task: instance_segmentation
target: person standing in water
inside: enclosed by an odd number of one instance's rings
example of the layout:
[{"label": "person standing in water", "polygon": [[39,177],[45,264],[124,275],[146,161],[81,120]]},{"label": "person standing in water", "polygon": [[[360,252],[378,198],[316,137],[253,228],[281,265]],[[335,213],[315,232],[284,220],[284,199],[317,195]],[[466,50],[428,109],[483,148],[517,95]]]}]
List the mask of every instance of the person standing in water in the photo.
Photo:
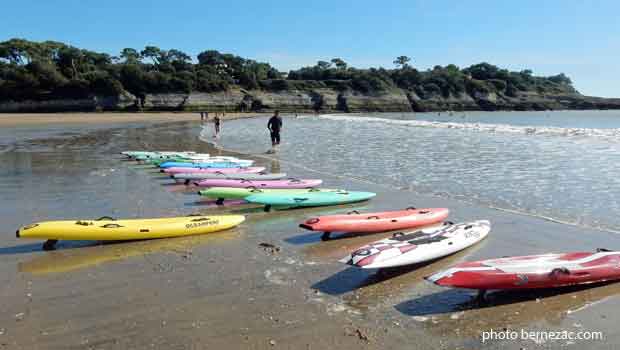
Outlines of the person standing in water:
[{"label": "person standing in water", "polygon": [[270,134],[273,148],[280,144],[280,133],[283,124],[278,110],[276,110],[273,115],[269,120],[267,127],[270,131]]},{"label": "person standing in water", "polygon": [[217,138],[218,138],[220,133],[221,121],[216,112],[214,119],[213,118],[214,124],[215,133],[214,137]]}]

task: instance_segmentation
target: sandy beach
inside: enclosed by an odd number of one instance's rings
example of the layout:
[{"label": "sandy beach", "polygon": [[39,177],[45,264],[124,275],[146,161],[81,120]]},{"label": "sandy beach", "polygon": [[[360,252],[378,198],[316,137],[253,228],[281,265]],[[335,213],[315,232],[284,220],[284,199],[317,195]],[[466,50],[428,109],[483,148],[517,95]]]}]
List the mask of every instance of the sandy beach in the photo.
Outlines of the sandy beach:
[{"label": "sandy beach", "polygon": [[[87,128],[69,137],[40,138],[16,141],[0,158],[3,163],[0,208],[3,224],[0,230],[0,349],[121,349],[134,348],[189,349],[219,348],[230,349],[367,349],[575,348],[608,349],[620,341],[620,334],[615,326],[620,318],[614,311],[619,301],[620,284],[599,285],[549,292],[492,294],[484,307],[472,302],[474,292],[436,287],[422,278],[458,262],[496,256],[580,249],[586,251],[620,245],[620,237],[613,233],[556,223],[533,217],[361,181],[316,171],[260,154],[242,155],[273,172],[285,172],[300,178],[323,178],[326,187],[367,190],[379,193],[372,201],[355,205],[264,213],[261,208],[249,206],[217,208],[196,195],[196,188],[173,184],[156,170],[121,159],[117,152],[128,149],[192,150],[214,154],[242,156],[199,141],[200,117],[197,113],[163,114],[89,114],[0,116],[1,126],[41,127],[50,123],[93,123],[104,126],[93,131]],[[387,233],[347,237],[321,242],[320,235],[297,228],[299,222],[311,216],[354,210],[376,211],[409,207],[450,207],[452,221],[491,219],[492,235],[482,243],[447,258],[421,266],[378,272],[357,269],[337,262],[353,249],[391,234]],[[87,242],[60,242],[58,251],[41,251],[41,242],[17,240],[14,233],[16,227],[41,220],[98,217],[105,215],[128,218],[184,215],[192,213],[242,213],[248,220],[236,229],[209,235],[172,239],[106,244]],[[481,332],[493,329],[522,329],[535,330],[603,331],[604,341],[580,342],[557,341],[540,344],[527,340],[481,343]],[[227,114],[227,119],[247,116]],[[131,128],[123,127],[124,122],[135,123]],[[278,248],[264,247],[263,242]]]},{"label": "sandy beach", "polygon": [[[134,123],[138,122],[145,123],[157,123],[187,121],[200,121],[201,116],[199,112],[177,112],[173,113],[169,112],[135,113],[112,113],[108,112],[96,113],[91,112],[89,113],[30,113],[26,114],[10,113],[6,113],[0,114],[0,127],[23,126],[51,125],[58,124],[101,124]],[[221,112],[217,114],[224,120],[231,120],[258,115],[260,113],[225,113],[224,116]],[[210,112],[209,121],[213,118],[215,114]]]}]

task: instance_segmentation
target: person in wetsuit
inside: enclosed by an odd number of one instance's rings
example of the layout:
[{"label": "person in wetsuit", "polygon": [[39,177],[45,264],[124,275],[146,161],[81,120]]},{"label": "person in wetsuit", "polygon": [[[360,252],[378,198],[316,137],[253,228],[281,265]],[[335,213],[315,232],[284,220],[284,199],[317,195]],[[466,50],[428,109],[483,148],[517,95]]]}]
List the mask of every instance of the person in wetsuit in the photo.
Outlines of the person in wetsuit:
[{"label": "person in wetsuit", "polygon": [[270,131],[271,136],[272,146],[274,147],[280,144],[280,133],[283,124],[278,110],[274,111],[274,115],[270,118],[267,126]]},{"label": "person in wetsuit", "polygon": [[221,121],[219,117],[217,116],[217,112],[216,114],[213,121],[214,123],[215,133],[215,137],[218,137],[220,133],[220,127]]}]

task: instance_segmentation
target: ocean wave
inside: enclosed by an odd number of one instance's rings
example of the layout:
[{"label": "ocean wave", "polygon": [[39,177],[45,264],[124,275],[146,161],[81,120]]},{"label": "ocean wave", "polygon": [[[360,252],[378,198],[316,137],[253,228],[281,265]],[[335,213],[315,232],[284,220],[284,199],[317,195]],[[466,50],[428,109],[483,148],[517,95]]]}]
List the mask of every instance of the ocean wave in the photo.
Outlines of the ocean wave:
[{"label": "ocean wave", "polygon": [[532,135],[565,136],[566,137],[587,137],[609,140],[609,141],[620,142],[620,128],[601,129],[597,128],[568,128],[549,126],[522,126],[506,124],[481,123],[463,122],[447,122],[420,120],[405,120],[374,117],[363,117],[351,115],[333,114],[325,114],[318,117],[326,119],[351,122],[384,123],[415,127],[469,130],[473,131],[495,133],[506,133]]}]

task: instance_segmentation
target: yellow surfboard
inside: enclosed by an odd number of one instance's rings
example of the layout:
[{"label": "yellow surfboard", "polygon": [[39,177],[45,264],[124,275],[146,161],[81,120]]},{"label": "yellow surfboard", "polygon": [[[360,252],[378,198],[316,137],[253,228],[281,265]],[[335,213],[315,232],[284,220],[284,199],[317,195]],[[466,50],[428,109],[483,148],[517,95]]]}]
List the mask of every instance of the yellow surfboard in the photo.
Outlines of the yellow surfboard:
[{"label": "yellow surfboard", "polygon": [[214,232],[232,228],[242,223],[246,217],[242,215],[218,215],[214,216],[194,216],[148,219],[139,219],[117,220],[108,217],[104,217],[96,220],[83,220],[49,221],[36,223],[22,227],[15,233],[18,238],[58,240],[87,240],[110,241],[149,239],[194,235]]}]

